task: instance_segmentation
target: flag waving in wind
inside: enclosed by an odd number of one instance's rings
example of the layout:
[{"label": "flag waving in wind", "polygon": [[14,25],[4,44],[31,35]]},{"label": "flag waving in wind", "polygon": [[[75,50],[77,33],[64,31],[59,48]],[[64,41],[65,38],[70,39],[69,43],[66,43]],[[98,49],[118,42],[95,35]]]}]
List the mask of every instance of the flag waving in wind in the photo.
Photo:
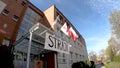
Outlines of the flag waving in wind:
[{"label": "flag waving in wind", "polygon": [[56,27],[56,25],[59,21],[60,20],[59,15],[58,15],[52,25],[52,28],[55,29]]},{"label": "flag waving in wind", "polygon": [[68,35],[68,31],[67,33],[68,30],[66,22],[65,22],[63,26],[62,25],[61,30],[64,34]]},{"label": "flag waving in wind", "polygon": [[74,31],[72,27],[70,27],[68,31],[67,31],[69,36],[75,41],[77,40],[78,36],[75,31]]}]

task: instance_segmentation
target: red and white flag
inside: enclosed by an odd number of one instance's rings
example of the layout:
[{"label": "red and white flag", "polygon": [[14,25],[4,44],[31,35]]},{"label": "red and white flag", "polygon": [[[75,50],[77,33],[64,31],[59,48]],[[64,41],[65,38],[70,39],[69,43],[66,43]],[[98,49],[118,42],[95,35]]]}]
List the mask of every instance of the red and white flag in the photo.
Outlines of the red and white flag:
[{"label": "red and white flag", "polygon": [[68,31],[67,31],[69,36],[75,41],[77,40],[78,36],[76,32],[74,31],[72,27],[70,27]]},{"label": "red and white flag", "polygon": [[68,31],[67,33],[68,30],[67,25],[65,22],[64,24],[61,28],[61,30],[64,34],[68,35]]}]

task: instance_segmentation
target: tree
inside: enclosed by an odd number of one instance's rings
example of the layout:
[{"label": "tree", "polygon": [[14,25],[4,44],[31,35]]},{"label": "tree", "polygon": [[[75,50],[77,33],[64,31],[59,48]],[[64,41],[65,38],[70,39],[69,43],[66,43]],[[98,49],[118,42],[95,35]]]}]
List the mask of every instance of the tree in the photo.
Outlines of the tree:
[{"label": "tree", "polygon": [[111,45],[113,53],[116,54],[117,52],[118,50],[119,52],[119,45],[114,37],[111,37],[109,41],[108,42],[109,45]]},{"label": "tree", "polygon": [[111,12],[109,20],[112,27],[112,34],[113,34],[118,38],[120,38],[120,11],[114,11],[112,12]]},{"label": "tree", "polygon": [[105,49],[103,49],[99,51],[98,60],[99,62],[103,62],[105,58]]},{"label": "tree", "polygon": [[93,51],[92,50],[89,54],[89,60],[91,61],[95,61],[93,62],[97,63],[97,56],[95,52]]},{"label": "tree", "polygon": [[105,50],[103,48],[101,51],[100,49],[99,55],[104,56],[105,52]]},{"label": "tree", "polygon": [[112,34],[111,38],[108,43],[110,45],[111,45],[113,53],[115,54],[119,51],[120,47],[120,9],[119,11],[115,11],[111,12],[109,20],[111,25],[112,30],[111,28],[112,32]]},{"label": "tree", "polygon": [[112,46],[110,44],[106,49],[105,54],[107,55],[107,59],[108,58],[111,60],[113,60],[114,54],[112,48]]}]

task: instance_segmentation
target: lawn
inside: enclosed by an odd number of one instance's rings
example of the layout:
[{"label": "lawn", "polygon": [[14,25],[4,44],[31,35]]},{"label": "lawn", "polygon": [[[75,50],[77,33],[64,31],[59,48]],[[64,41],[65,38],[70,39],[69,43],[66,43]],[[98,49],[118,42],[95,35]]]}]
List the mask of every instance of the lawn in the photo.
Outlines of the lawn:
[{"label": "lawn", "polygon": [[105,68],[120,68],[120,62],[109,62],[111,63],[106,63],[105,66]]}]

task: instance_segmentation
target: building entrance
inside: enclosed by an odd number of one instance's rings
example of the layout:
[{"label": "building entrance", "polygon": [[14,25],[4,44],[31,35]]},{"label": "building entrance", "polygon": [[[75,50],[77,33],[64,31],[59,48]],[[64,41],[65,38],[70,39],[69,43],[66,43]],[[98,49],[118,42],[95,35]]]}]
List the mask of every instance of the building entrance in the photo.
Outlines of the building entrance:
[{"label": "building entrance", "polygon": [[[44,45],[45,39],[40,36],[38,36],[34,34],[32,40],[32,42],[30,52],[29,67],[30,68],[37,68],[38,67],[39,68],[41,66],[44,68],[55,68],[55,59],[54,55],[55,57],[55,52],[49,50],[45,50],[44,47]],[[29,39],[27,36],[26,38],[22,38],[18,40],[15,44],[14,53],[15,57],[14,55],[14,64],[15,68],[26,68],[27,64],[27,56],[29,43]]]},{"label": "building entrance", "polygon": [[[33,31],[32,32],[32,35],[31,32],[29,33],[27,33],[22,37],[14,43],[15,47],[14,50],[15,58],[14,62],[15,66],[15,68],[33,68],[37,67],[34,65],[37,63],[39,67],[40,62],[42,66],[43,63],[43,68],[55,68],[55,59],[54,55],[55,57],[55,52],[48,50],[44,49],[45,42],[46,32],[50,33],[50,34],[54,33],[51,31],[46,27],[39,23],[35,25],[28,31]],[[28,61],[29,58],[29,63]]]},{"label": "building entrance", "polygon": [[[40,46],[40,43],[38,47],[37,44],[39,43],[36,43],[36,45],[33,45],[35,42],[33,42],[32,47],[31,46],[30,60],[29,59],[30,63],[29,66],[30,64],[29,68],[40,68],[38,67],[47,68],[55,68],[55,61],[54,58],[55,60],[54,54],[55,56],[55,52],[47,50],[46,51],[43,47],[45,46],[41,44]],[[15,55],[14,58],[14,64],[15,68],[26,68],[27,62],[27,46],[28,48],[27,44],[25,47],[25,42],[24,45],[19,46],[21,45],[19,45],[15,46],[14,55]]]}]

